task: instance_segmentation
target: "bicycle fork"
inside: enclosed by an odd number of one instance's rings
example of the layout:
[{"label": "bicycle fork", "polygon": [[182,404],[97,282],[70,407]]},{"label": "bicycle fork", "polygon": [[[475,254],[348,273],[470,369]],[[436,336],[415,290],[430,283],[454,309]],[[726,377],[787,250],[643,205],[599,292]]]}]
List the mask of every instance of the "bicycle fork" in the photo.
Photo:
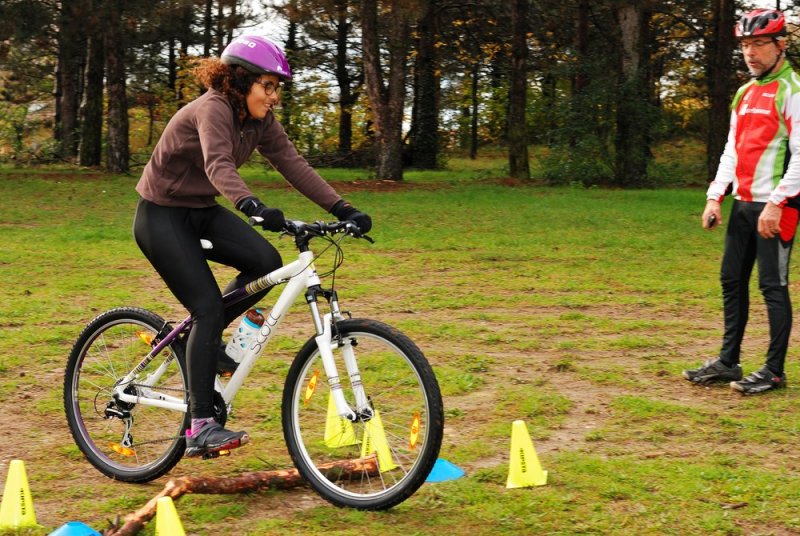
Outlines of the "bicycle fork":
[{"label": "bicycle fork", "polygon": [[[340,312],[335,290],[327,294],[332,312],[321,316],[317,304],[317,295],[323,292],[318,288],[309,290],[306,294],[306,300],[309,305],[317,333],[315,340],[318,348],[334,402],[339,415],[353,422],[370,420],[374,413],[369,400],[365,393],[353,347],[352,341],[333,336],[333,319],[340,320],[345,319]],[[333,353],[333,348],[340,348],[347,373],[355,398],[355,411],[350,406],[345,399],[337,367]]]}]

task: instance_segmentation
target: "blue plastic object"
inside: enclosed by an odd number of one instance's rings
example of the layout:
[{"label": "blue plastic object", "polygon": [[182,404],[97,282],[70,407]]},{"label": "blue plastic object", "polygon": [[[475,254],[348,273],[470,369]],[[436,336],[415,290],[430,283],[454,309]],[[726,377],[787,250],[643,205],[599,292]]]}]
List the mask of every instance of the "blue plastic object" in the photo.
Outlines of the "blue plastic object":
[{"label": "blue plastic object", "polygon": [[81,522],[73,521],[65,524],[50,534],[49,536],[101,536],[101,534],[90,527]]},{"label": "blue plastic object", "polygon": [[437,459],[433,467],[426,480],[426,482],[441,482],[460,478],[465,475],[464,471],[455,465],[448,461],[443,459]]}]

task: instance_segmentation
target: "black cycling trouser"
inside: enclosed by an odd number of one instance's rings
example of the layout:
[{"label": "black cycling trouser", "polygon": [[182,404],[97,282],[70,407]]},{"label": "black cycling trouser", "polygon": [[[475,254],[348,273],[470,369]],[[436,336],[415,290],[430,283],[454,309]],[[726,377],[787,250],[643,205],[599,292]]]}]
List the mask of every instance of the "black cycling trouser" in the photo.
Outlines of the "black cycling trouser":
[{"label": "black cycling trouser", "polygon": [[769,239],[762,238],[757,231],[757,221],[766,203],[735,201],[733,206],[725,238],[725,250],[722,262],[721,275],[724,309],[724,333],[720,360],[729,365],[739,364],[741,347],[749,312],[749,282],[754,264],[758,262],[759,287],[765,301],[769,323],[770,341],[766,357],[766,364],[775,375],[782,375],[791,330],[792,312],[788,286],[788,267],[798,216],[797,209],[789,207],[783,209],[780,236]]},{"label": "black cycling trouser", "polygon": [[[262,298],[266,291],[253,295],[224,311],[222,294],[207,261],[211,261],[233,267],[241,272],[225,287],[227,292],[250,282],[282,265],[280,254],[260,233],[231,211],[219,205],[206,208],[163,207],[140,198],[136,211],[133,227],[134,236],[139,247],[175,296],[192,315],[194,320],[186,348],[189,397],[189,407],[193,418],[213,417],[213,393],[217,361],[221,345],[221,335],[226,326]],[[208,251],[201,247],[200,238],[212,241],[214,247]]]}]

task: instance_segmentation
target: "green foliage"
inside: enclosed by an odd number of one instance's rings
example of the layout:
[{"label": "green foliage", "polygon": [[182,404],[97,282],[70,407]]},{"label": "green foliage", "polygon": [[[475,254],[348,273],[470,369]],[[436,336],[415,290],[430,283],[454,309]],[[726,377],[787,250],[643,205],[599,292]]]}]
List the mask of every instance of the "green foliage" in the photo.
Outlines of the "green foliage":
[{"label": "green foliage", "polygon": [[[58,149],[58,145],[49,131],[52,124],[53,103],[52,99],[53,85],[49,75],[54,67],[53,58],[42,55],[37,40],[18,41],[15,37],[6,42],[7,48],[0,44],[0,138],[0,161],[12,161],[18,164],[52,162]],[[33,6],[15,6],[23,11],[22,16],[29,16],[25,10]],[[24,25],[16,30],[26,32]]]},{"label": "green foliage", "polygon": [[545,180],[552,184],[564,185],[589,186],[609,183],[613,178],[613,163],[606,146],[599,142],[598,138],[583,137],[572,147],[566,144],[558,145],[549,151],[541,160],[542,174]]},{"label": "green foliage", "polygon": [[0,139],[10,146],[10,154],[12,159],[16,160],[21,159],[25,148],[24,139],[26,135],[31,129],[31,125],[26,122],[28,109],[26,105],[18,105],[6,102],[0,102]]}]

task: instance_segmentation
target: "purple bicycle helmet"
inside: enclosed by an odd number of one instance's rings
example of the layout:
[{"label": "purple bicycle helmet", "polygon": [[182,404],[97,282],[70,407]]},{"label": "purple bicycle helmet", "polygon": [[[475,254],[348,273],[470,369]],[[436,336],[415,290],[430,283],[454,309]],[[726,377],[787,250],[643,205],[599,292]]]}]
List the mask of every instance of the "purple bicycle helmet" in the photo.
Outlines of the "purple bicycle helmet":
[{"label": "purple bicycle helmet", "polygon": [[228,65],[238,65],[255,74],[274,74],[285,80],[291,80],[292,76],[291,69],[283,52],[275,43],[263,37],[250,35],[243,35],[230,42],[224,50],[221,56],[221,61]]}]

